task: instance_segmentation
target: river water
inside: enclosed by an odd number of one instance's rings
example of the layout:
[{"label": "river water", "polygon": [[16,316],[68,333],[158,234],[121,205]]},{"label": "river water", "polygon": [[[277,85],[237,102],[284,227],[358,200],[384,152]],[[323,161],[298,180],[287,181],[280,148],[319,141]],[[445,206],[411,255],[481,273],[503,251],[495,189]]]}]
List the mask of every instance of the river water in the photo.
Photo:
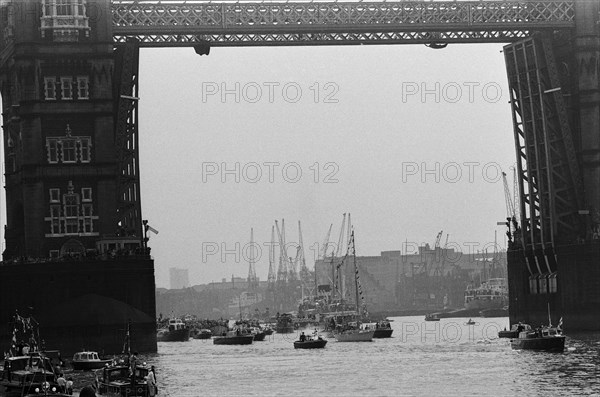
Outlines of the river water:
[{"label": "river water", "polygon": [[567,337],[565,353],[550,353],[512,350],[508,339],[497,339],[497,331],[508,327],[508,318],[476,318],[476,325],[466,325],[467,318],[442,319],[438,322],[426,322],[420,317],[392,317],[393,338],[376,339],[372,342],[337,342],[331,337],[324,349],[308,350],[294,349],[292,343],[298,334],[274,334],[264,341],[245,346],[214,345],[211,340],[191,340],[187,342],[159,342],[157,354],[144,357],[147,363],[156,367],[160,396],[312,396],[316,395],[341,396],[577,396],[600,395],[600,334],[585,334]]}]

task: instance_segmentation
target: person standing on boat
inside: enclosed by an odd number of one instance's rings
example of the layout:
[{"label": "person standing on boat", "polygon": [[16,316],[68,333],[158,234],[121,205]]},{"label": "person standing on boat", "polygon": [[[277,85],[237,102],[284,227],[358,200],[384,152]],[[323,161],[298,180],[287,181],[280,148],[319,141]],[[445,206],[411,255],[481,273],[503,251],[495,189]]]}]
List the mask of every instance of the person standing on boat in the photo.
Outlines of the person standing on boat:
[{"label": "person standing on boat", "polygon": [[137,364],[137,352],[134,352],[130,359],[130,373],[131,375],[135,375],[136,368]]},{"label": "person standing on boat", "polygon": [[154,397],[157,393],[156,379],[155,374],[155,369],[152,365],[151,369],[148,374],[147,379],[148,391],[149,391],[148,395],[151,397]]},{"label": "person standing on boat", "polygon": [[66,392],[66,386],[67,382],[64,376],[64,374],[60,373],[58,378],[57,379],[57,383],[59,387],[61,392],[64,393]]},{"label": "person standing on boat", "polygon": [[73,394],[73,387],[74,383],[72,377],[69,377],[66,383],[66,394],[71,395]]}]

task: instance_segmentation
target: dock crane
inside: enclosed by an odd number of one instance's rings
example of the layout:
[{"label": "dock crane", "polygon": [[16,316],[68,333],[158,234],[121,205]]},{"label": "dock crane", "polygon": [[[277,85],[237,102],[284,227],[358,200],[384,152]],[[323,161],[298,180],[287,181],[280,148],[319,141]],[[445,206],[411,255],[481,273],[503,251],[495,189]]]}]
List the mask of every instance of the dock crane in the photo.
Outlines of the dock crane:
[{"label": "dock crane", "polygon": [[329,246],[329,241],[333,225],[334,224],[331,224],[324,240],[322,245],[322,249],[320,253],[320,256],[324,261],[327,260],[327,250]]},{"label": "dock crane", "polygon": [[250,251],[249,258],[248,263],[249,261],[248,282],[248,287],[250,291],[255,291],[258,287],[258,279],[256,275],[255,264],[255,255],[254,251],[255,247],[254,245],[253,228],[251,228],[250,247],[249,245]]}]

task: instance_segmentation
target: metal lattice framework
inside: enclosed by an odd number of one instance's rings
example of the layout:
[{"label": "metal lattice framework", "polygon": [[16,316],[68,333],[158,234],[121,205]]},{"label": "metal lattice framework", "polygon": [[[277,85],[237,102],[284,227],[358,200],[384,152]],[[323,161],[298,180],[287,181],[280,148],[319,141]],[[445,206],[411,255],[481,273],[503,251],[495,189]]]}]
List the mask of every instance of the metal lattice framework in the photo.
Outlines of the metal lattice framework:
[{"label": "metal lattice framework", "polygon": [[121,229],[121,233],[143,236],[142,229],[140,194],[139,163],[138,158],[138,103],[137,99],[138,91],[139,45],[135,40],[129,40],[128,42],[117,47],[116,58],[116,69],[115,100],[116,115],[115,126],[115,147],[117,151],[118,162],[117,187],[117,227]]},{"label": "metal lattice framework", "polygon": [[[549,38],[537,35],[531,38],[504,47],[510,90],[521,197],[521,243],[524,249],[530,253],[543,252],[546,258],[550,257],[557,243],[569,243],[586,234],[581,228],[577,213],[583,202],[583,190],[579,167],[561,85],[556,66],[553,49]],[[555,270],[547,260],[544,266],[538,266],[537,272],[551,272]]]},{"label": "metal lattice framework", "polygon": [[124,42],[129,36],[138,39],[141,46],[192,46],[199,43],[209,42],[211,46],[262,46],[370,44],[511,42],[528,36],[533,30],[574,28],[574,1],[444,1],[434,2],[412,1],[380,2],[308,2],[218,3],[191,1],[172,2],[112,0],[113,32],[115,41]]}]

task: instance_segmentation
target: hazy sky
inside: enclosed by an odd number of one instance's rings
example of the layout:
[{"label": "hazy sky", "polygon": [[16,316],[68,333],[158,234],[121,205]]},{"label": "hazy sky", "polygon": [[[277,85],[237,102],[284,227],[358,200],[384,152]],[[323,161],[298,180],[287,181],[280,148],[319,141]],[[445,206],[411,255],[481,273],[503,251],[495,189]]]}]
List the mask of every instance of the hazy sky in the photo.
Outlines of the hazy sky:
[{"label": "hazy sky", "polygon": [[265,247],[256,265],[258,276],[266,280],[268,269],[268,244],[274,219],[285,219],[287,241],[298,241],[297,222],[301,220],[308,266],[313,266],[316,244],[322,244],[330,224],[334,223],[332,240],[337,241],[343,212],[351,212],[359,255],[377,255],[383,250],[400,250],[404,241],[433,244],[439,230],[444,230],[442,245],[446,238],[468,250],[468,243],[493,243],[495,229],[504,247],[504,228],[495,225],[506,217],[503,188],[499,173],[513,165],[515,157],[506,74],[501,45],[451,45],[442,51],[418,46],[374,46],[278,48],[213,48],[209,57],[196,55],[192,49],[143,49],[141,54],[140,101],[140,155],[143,216],[161,233],[151,236],[150,244],[156,263],[157,286],[169,286],[168,267],[189,268],[191,284],[218,281],[233,274],[246,277],[248,266],[242,251],[254,227],[255,242]]},{"label": "hazy sky", "polygon": [[421,45],[278,48],[213,48],[209,56],[197,56],[192,49],[142,49],[140,64],[140,148],[142,213],[159,235],[150,234],[158,287],[169,287],[169,267],[189,268],[191,285],[237,276],[247,277],[248,265],[242,252],[253,228],[256,243],[264,247],[256,265],[257,273],[264,281],[268,271],[268,248],[274,219],[285,219],[287,241],[298,241],[297,220],[301,220],[308,266],[313,267],[316,244],[322,244],[330,224],[334,224],[331,240],[337,241],[343,212],[350,212],[355,230],[358,255],[378,255],[381,251],[402,249],[403,242],[433,244],[440,229],[449,234],[449,241],[467,251],[472,242],[481,245],[493,242],[496,229],[500,244],[504,247],[504,228],[495,224],[507,216],[500,167],[508,173],[515,160],[507,81],[501,45],[449,45],[446,49],[434,50]]}]

